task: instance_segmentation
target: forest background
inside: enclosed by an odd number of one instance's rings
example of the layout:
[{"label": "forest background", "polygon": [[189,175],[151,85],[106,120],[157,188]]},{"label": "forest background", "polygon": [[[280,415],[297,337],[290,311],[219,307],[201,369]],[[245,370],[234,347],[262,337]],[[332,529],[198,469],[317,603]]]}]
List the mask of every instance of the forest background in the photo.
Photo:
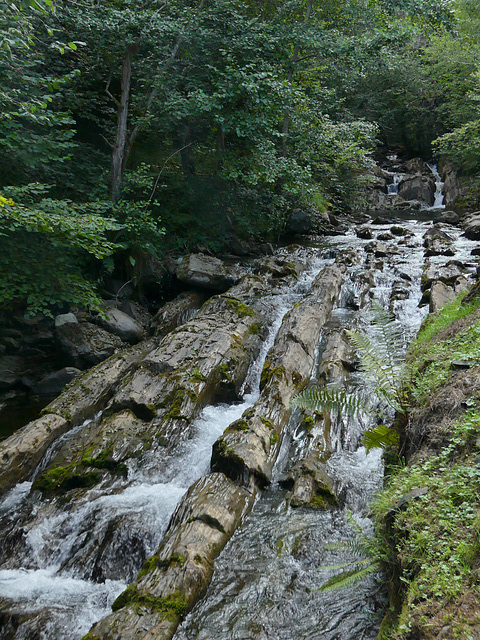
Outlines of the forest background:
[{"label": "forest background", "polygon": [[100,308],[102,289],[109,277],[136,285],[139,295],[152,283],[162,291],[161,266],[167,257],[194,250],[228,251],[234,237],[263,243],[281,238],[292,210],[353,212],[362,208],[375,157],[392,150],[404,157],[421,156],[451,163],[467,183],[472,202],[480,193],[480,6],[473,0],[195,0],[0,0],[0,307],[8,312],[55,314],[72,306]]}]

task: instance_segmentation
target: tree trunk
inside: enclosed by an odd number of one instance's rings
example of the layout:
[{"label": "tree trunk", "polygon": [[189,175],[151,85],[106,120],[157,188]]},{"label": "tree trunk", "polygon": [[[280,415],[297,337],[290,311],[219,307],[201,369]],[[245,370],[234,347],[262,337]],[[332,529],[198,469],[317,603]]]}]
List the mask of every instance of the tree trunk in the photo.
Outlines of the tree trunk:
[{"label": "tree trunk", "polygon": [[[290,109],[288,106],[285,111],[282,130],[282,156],[287,157],[288,153],[287,142],[289,131]],[[294,70],[297,63],[300,50],[300,46],[297,44],[295,46],[291,61],[290,62],[287,79],[289,85],[292,86]],[[313,0],[308,0],[304,20],[304,24],[307,24],[309,20],[313,4]]]},{"label": "tree trunk", "polygon": [[123,175],[126,162],[126,148],[128,128],[128,108],[130,96],[132,61],[135,51],[135,45],[130,45],[127,48],[123,65],[121,87],[121,96],[118,111],[117,129],[116,131],[115,142],[112,159],[112,187],[111,196],[114,203],[118,202],[121,196]]},{"label": "tree trunk", "polygon": [[192,154],[192,142],[190,128],[188,123],[184,123],[183,131],[179,137],[180,148],[180,152],[182,167],[183,176],[186,178],[195,174],[195,165]]}]

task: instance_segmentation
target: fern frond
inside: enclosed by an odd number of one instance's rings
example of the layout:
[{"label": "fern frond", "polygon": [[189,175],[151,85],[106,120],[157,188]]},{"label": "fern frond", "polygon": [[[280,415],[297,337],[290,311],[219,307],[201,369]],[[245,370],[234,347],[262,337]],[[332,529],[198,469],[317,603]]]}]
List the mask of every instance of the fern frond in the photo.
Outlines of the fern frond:
[{"label": "fern frond", "polygon": [[370,539],[365,537],[365,534],[360,530],[359,538],[355,539],[350,539],[334,543],[324,545],[323,548],[325,549],[334,550],[345,549],[351,554],[358,556],[364,556],[368,551],[368,544],[365,543]]},{"label": "fern frond", "polygon": [[374,381],[379,388],[384,388],[391,392],[396,388],[399,379],[400,367],[396,365],[391,367],[387,359],[386,350],[379,344],[375,343],[366,335],[358,331],[350,330],[347,333],[355,349],[360,354],[360,364],[361,368],[367,377]]},{"label": "fern frond", "polygon": [[403,352],[405,344],[405,335],[401,326],[397,321],[394,315],[388,310],[383,307],[376,301],[372,301],[373,319],[373,323],[377,329],[381,341],[387,350],[387,355],[391,358],[392,362],[400,362],[403,358]]},{"label": "fern frond", "polygon": [[369,575],[373,573],[380,572],[381,568],[379,563],[375,562],[359,570],[354,570],[343,572],[331,578],[323,585],[315,590],[328,591],[335,590],[349,587],[364,579]]},{"label": "fern frond", "polygon": [[289,404],[304,409],[317,410],[324,409],[328,411],[336,410],[349,416],[355,415],[362,411],[366,410],[366,405],[358,395],[348,393],[345,391],[337,388],[317,387],[313,387],[305,390],[296,395]]},{"label": "fern frond", "polygon": [[350,562],[343,563],[335,565],[330,565],[322,566],[320,570],[336,570],[343,569],[349,567],[355,567],[356,571],[360,567],[364,566],[368,566],[373,563],[370,558],[364,558],[362,559],[354,560]]},{"label": "fern frond", "polygon": [[365,431],[362,437],[362,442],[366,449],[367,453],[373,448],[380,448],[385,449],[391,446],[398,444],[399,439],[399,435],[396,430],[385,425],[378,425]]}]

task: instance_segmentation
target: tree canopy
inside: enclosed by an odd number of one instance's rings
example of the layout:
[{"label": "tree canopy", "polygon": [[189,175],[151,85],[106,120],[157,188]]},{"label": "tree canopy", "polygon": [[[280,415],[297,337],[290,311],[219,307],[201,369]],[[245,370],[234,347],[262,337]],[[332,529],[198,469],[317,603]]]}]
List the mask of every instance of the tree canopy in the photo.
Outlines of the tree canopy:
[{"label": "tree canopy", "polygon": [[[159,261],[169,252],[208,247],[215,251],[227,248],[233,236],[263,240],[279,238],[291,211],[298,207],[346,212],[360,206],[371,155],[381,146],[398,148],[403,154],[430,157],[433,151],[471,175],[480,170],[479,57],[480,10],[474,0],[302,0],[270,1],[208,0],[132,1],[13,0],[0,3],[0,114],[1,189],[0,228],[5,243],[0,290],[2,304],[49,312],[63,304],[98,304],[97,285],[112,270],[135,280],[148,257]],[[24,252],[41,257],[42,269],[35,275],[22,266],[19,256]]]}]

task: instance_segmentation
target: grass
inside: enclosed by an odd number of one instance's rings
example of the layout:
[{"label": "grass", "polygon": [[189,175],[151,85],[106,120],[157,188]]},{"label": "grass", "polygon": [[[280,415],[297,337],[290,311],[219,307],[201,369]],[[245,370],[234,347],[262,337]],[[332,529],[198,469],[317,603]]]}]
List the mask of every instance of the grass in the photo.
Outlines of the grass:
[{"label": "grass", "polygon": [[[430,395],[449,379],[452,373],[451,362],[455,360],[468,360],[472,365],[480,364],[480,317],[473,317],[470,323],[467,318],[476,311],[480,305],[480,299],[471,304],[462,306],[461,302],[463,296],[461,295],[441,310],[427,319],[409,350],[409,361],[415,380],[411,388],[412,401],[418,406],[423,404]],[[466,319],[457,332],[451,330],[461,319]]]}]

